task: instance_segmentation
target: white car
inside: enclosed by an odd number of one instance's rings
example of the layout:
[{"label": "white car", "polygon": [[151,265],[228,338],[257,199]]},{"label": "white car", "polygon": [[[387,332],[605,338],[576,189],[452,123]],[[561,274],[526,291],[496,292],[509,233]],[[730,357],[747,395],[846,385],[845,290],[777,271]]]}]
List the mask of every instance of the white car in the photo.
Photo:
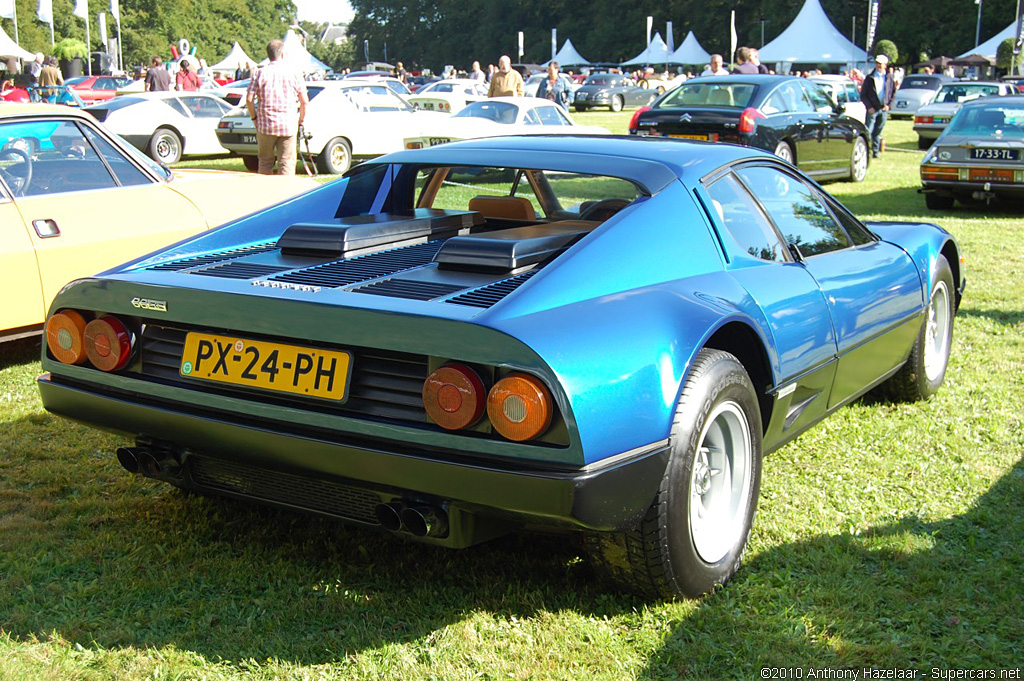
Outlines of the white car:
[{"label": "white car", "polygon": [[[316,154],[316,164],[321,173],[344,174],[355,160],[367,159],[402,149],[404,136],[434,134],[449,118],[448,114],[414,109],[384,84],[365,79],[354,78],[335,81],[306,82],[309,99],[304,124],[305,139],[299,141],[299,152]],[[217,129],[217,135],[223,147],[242,156],[247,168],[254,171],[258,165],[255,127],[243,106],[230,112],[222,118]]]},{"label": "white car", "polygon": [[845,76],[836,75],[811,76],[810,80],[818,84],[829,96],[833,102],[844,106],[846,115],[850,116],[864,123],[866,119],[866,108],[861,100],[860,91],[856,83]]},{"label": "white car", "polygon": [[438,111],[446,113],[455,113],[459,111],[471,102],[481,101],[487,98],[488,90],[487,85],[477,81],[468,79],[448,79],[431,83],[421,88],[414,94],[407,97],[407,101],[416,108],[431,111]]},{"label": "white car", "polygon": [[410,149],[426,148],[455,140],[519,134],[612,134],[603,127],[578,125],[559,105],[545,99],[521,97],[498,97],[470,104],[449,118],[446,125],[441,129],[428,135],[409,136],[405,140],[405,148]]},{"label": "white car", "polygon": [[220,118],[232,108],[223,99],[206,93],[169,91],[165,92],[144,92],[121,96],[89,106],[84,109],[111,130],[157,161],[169,165],[176,163],[184,156],[213,155],[227,153],[218,140],[216,133]]}]

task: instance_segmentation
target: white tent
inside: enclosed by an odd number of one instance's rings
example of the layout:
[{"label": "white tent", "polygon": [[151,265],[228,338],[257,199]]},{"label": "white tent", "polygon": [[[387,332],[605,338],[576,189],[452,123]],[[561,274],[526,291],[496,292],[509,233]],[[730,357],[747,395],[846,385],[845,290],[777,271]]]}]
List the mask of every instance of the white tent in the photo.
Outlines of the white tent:
[{"label": "white tent", "polygon": [[[300,38],[292,30],[288,30],[283,40],[284,46],[284,61],[296,69],[308,74],[318,71],[331,71],[331,68],[316,58],[307,51]],[[261,66],[269,63],[269,58],[260,62]]]},{"label": "white tent", "polygon": [[227,56],[219,62],[208,66],[208,69],[220,71],[233,71],[241,65],[244,69],[253,61],[236,40],[233,45]]},{"label": "white tent", "polygon": [[704,64],[709,62],[710,54],[703,48],[695,37],[691,30],[680,45],[668,58],[668,63],[679,64]]},{"label": "white tent", "polygon": [[[572,44],[570,39],[567,39],[560,50],[556,54],[552,61],[558,62],[560,66],[577,66],[590,65],[590,62],[581,56]],[[550,61],[544,63],[545,67]]]},{"label": "white tent", "polygon": [[998,47],[1006,38],[1014,38],[1016,22],[1014,22],[988,40],[960,55],[956,58],[963,58],[972,55],[979,55],[995,60]]},{"label": "white tent", "polygon": [[668,63],[670,54],[666,43],[661,36],[660,33],[656,33],[644,51],[632,59],[621,63],[622,66],[656,64],[661,64]]},{"label": "white tent", "polygon": [[806,0],[805,4],[791,24],[777,37],[759,50],[761,63],[783,62],[847,64],[864,62],[868,58],[866,52],[844,37],[829,20],[818,0]]},{"label": "white tent", "polygon": [[0,26],[0,58],[7,59],[12,57],[20,59],[24,61],[34,61],[35,57],[34,53],[25,50],[19,46],[8,36],[4,30]]}]

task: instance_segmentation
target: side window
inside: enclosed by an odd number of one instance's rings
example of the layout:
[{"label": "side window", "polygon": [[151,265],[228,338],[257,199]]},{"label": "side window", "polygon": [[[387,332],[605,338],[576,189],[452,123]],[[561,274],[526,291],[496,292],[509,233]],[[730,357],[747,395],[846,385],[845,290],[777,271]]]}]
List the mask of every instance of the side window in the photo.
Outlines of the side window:
[{"label": "side window", "polygon": [[558,107],[550,106],[543,107],[539,107],[533,111],[537,115],[540,124],[548,126],[558,126],[569,125]]},{"label": "side window", "polygon": [[805,95],[804,91],[798,82],[788,82],[779,87],[778,91],[786,103],[786,110],[793,112],[810,112],[815,110]]},{"label": "side window", "polygon": [[120,185],[127,186],[150,184],[152,180],[133,164],[119,151],[111,144],[89,128],[85,128],[86,137],[107,163],[114,172]]},{"label": "side window", "polygon": [[819,113],[830,113],[833,111],[832,104],[829,97],[825,93],[819,86],[813,83],[806,82],[802,84],[806,94],[807,98],[810,102],[814,110]]},{"label": "side window", "polygon": [[189,108],[195,118],[220,118],[224,115],[224,110],[218,102],[218,100],[209,97],[191,96],[181,98],[185,106]]},{"label": "side window", "polygon": [[842,227],[835,220],[811,188],[795,177],[775,168],[761,167],[742,168],[736,172],[760,203],[788,243],[798,247],[802,255],[806,257],[850,247],[850,241]]},{"label": "side window", "polygon": [[[0,150],[17,149],[23,153],[9,152],[3,156],[2,176],[15,195],[36,196],[118,186],[75,122],[47,120],[0,125]],[[26,156],[31,158],[31,168],[25,160]]]},{"label": "side window", "polygon": [[743,253],[761,260],[780,262],[785,262],[785,247],[760,208],[745,189],[732,174],[728,174],[707,187],[707,191],[712,201],[713,208],[726,232],[722,238],[732,237],[735,248],[729,247],[731,254]]},{"label": "side window", "polygon": [[191,117],[186,107],[179,98],[175,97],[171,98],[167,98],[163,100],[164,102],[178,113],[186,118]]},{"label": "side window", "polygon": [[843,207],[836,201],[830,197],[825,198],[832,212],[845,229],[854,244],[859,246],[875,242],[875,237],[868,231],[866,227],[862,224]]},{"label": "side window", "polygon": [[854,84],[846,84],[846,92],[847,98],[849,102],[861,102],[860,94],[857,88]]},{"label": "side window", "polygon": [[783,113],[791,110],[779,88],[772,92],[761,106],[761,110],[764,114],[769,115],[779,113]]},{"label": "side window", "polygon": [[542,122],[540,118],[536,109],[533,109],[528,111],[524,117],[524,124],[529,125],[541,125]]}]

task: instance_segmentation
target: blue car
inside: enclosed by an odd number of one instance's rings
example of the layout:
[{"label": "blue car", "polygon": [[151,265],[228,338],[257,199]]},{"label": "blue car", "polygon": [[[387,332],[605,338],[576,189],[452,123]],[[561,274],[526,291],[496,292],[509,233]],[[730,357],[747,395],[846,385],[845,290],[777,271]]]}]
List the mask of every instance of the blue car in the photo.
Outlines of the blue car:
[{"label": "blue car", "polygon": [[757,505],[762,457],[874,387],[906,400],[928,398],[943,382],[964,281],[959,247],[951,235],[930,223],[863,223],[801,172],[770,154],[736,146],[666,139],[537,136],[472,140],[382,156],[309,193],[65,288],[50,308],[39,385],[49,411],[135,438],[115,454],[126,470],[188,489],[308,511],[438,545],[463,548],[509,532],[536,528],[580,535],[606,575],[648,597],[698,596],[727,581],[738,568]]}]

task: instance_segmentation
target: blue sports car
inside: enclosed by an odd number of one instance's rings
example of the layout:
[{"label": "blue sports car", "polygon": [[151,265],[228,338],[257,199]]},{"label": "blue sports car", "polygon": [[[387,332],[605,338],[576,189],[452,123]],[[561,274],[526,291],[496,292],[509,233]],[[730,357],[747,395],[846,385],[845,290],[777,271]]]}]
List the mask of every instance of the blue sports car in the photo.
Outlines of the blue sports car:
[{"label": "blue sports car", "polygon": [[738,569],[758,500],[762,456],[876,386],[899,399],[927,399],[943,382],[964,281],[959,246],[945,230],[930,224],[861,222],[811,180],[773,155],[737,146],[664,139],[539,136],[474,140],[387,155],[351,170],[342,180],[63,289],[50,309],[43,352],[42,400],[49,411],[136,438],[116,455],[126,469],[188,489],[306,510],[448,547],[465,547],[507,532],[540,528],[580,535],[607,576],[650,597],[697,596],[725,582]]}]

